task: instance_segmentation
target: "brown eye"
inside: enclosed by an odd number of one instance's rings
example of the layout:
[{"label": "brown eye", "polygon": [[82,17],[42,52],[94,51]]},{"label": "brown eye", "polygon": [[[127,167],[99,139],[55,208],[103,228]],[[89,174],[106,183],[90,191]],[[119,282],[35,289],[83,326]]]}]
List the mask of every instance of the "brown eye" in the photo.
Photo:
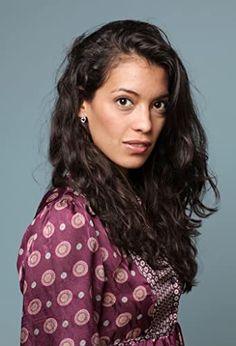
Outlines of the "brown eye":
[{"label": "brown eye", "polygon": [[129,99],[125,97],[121,97],[117,99],[116,102],[116,104],[117,102],[119,106],[126,107],[130,107],[128,106],[132,105],[132,101]]},{"label": "brown eye", "polygon": [[162,112],[165,112],[167,108],[167,101],[157,101],[154,103],[154,107],[158,110]]}]

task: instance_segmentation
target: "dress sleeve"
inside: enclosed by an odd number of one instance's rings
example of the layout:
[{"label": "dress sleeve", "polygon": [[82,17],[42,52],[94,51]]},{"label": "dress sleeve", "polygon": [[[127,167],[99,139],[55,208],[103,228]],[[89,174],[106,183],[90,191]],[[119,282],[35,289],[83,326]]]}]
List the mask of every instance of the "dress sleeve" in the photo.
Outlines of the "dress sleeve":
[{"label": "dress sleeve", "polygon": [[28,228],[24,236],[19,253],[18,266],[20,285],[23,295],[23,311],[21,335],[21,345],[30,346],[35,345],[56,345],[60,346],[99,345],[99,337],[97,329],[101,307],[101,299],[105,281],[106,281],[102,258],[99,254],[99,244],[90,214],[86,210],[82,200],[75,200],[70,196],[65,196],[60,199],[50,203],[38,214],[33,222]]}]

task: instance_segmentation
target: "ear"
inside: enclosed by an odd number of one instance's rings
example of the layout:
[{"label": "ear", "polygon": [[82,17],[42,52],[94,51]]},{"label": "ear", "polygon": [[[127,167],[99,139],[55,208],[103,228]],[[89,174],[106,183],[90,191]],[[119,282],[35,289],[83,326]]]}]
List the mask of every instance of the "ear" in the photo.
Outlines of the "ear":
[{"label": "ear", "polygon": [[83,102],[78,112],[78,116],[81,117],[85,114],[87,115],[88,111],[89,108],[88,103],[87,101],[83,101]]}]

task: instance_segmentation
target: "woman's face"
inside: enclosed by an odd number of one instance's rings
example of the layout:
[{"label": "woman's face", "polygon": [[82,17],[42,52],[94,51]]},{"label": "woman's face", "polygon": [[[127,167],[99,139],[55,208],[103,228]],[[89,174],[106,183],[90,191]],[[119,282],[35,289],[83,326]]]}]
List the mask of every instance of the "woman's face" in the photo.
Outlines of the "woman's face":
[{"label": "woman's face", "polygon": [[96,92],[92,101],[84,101],[80,110],[79,116],[86,114],[88,119],[88,125],[94,143],[110,160],[123,169],[135,169],[141,167],[150,155],[165,123],[165,111],[168,98],[168,77],[166,71],[162,67],[148,63],[145,59],[137,56],[133,56],[120,61],[118,65],[111,69],[105,82]]}]

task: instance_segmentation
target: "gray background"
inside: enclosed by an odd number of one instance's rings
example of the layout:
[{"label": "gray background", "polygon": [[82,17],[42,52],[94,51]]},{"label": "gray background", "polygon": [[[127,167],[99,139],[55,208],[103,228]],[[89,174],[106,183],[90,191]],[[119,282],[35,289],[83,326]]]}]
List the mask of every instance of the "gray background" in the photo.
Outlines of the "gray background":
[{"label": "gray background", "polygon": [[210,165],[217,174],[221,195],[221,207],[218,213],[203,223],[202,235],[199,241],[199,259],[200,267],[198,276],[199,284],[191,293],[182,297],[179,317],[183,330],[187,346],[235,346],[236,277],[235,264],[235,175],[235,129],[236,125],[235,102],[235,74],[236,52],[235,44],[236,28],[236,6],[234,1],[188,0],[155,0],[149,1],[127,0],[113,1],[101,0],[97,1],[27,0],[6,0],[0,2],[0,94],[1,102],[0,115],[1,119],[0,138],[1,191],[0,204],[0,257],[1,282],[0,289],[0,344],[6,346],[18,345],[21,313],[21,295],[19,290],[15,265],[18,247],[26,227],[31,221],[38,203],[44,192],[50,176],[50,168],[47,163],[46,151],[48,134],[48,121],[53,102],[56,70],[63,58],[66,50],[74,38],[85,30],[114,19],[131,18],[151,21],[164,29],[186,65],[191,81],[200,91],[195,93],[202,121],[208,133]]}]

